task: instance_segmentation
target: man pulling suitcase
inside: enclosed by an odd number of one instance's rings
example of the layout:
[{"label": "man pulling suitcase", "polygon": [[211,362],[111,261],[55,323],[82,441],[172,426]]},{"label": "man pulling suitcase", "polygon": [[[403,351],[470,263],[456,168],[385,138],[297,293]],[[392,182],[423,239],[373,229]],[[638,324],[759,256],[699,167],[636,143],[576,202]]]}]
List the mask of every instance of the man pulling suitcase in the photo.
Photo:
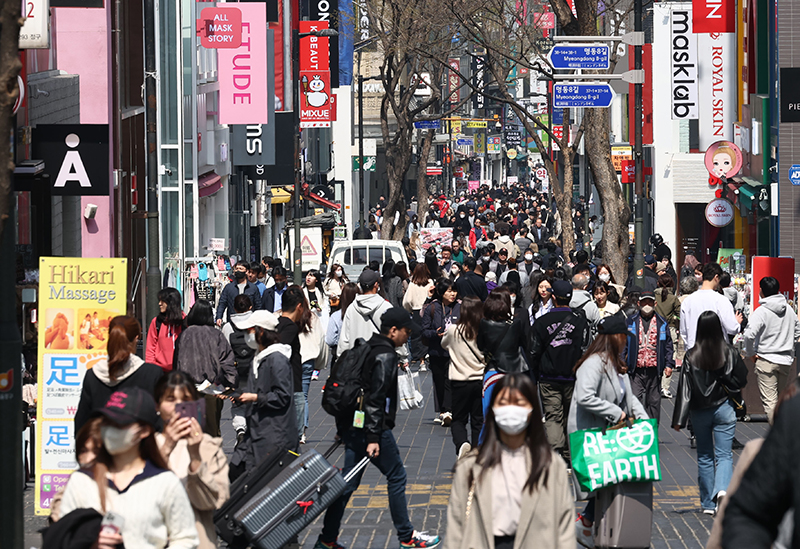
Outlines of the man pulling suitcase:
[{"label": "man pulling suitcase", "polygon": [[[345,466],[342,472],[346,475],[365,456],[370,457],[372,462],[387,479],[390,512],[396,529],[401,548],[434,548],[440,544],[440,538],[415,531],[410,521],[405,493],[406,483],[406,474],[392,430],[394,426],[397,406],[397,355],[394,349],[405,344],[412,332],[419,332],[419,327],[404,309],[395,307],[387,310],[381,317],[380,333],[373,335],[368,342],[371,349],[364,367],[364,387],[363,404],[353,415],[336,417],[337,429],[345,445]],[[329,506],[324,518],[322,531],[315,545],[315,549],[345,549],[337,540],[342,518],[349,499],[359,486],[363,471],[349,480],[343,494]]]}]

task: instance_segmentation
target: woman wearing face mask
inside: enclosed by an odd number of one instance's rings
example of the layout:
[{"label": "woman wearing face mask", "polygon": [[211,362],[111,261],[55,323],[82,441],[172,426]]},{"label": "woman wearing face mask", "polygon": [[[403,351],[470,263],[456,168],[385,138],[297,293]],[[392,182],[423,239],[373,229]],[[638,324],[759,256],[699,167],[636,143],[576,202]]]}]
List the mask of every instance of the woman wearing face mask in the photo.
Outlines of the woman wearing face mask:
[{"label": "woman wearing face mask", "polygon": [[620,310],[619,305],[609,301],[609,284],[601,280],[598,280],[595,285],[593,292],[594,299],[599,311],[601,318],[615,314]]},{"label": "woman wearing face mask", "polygon": [[249,339],[257,348],[247,385],[247,391],[235,398],[236,402],[248,404],[247,419],[247,433],[244,440],[246,451],[246,470],[251,470],[269,454],[298,449],[297,413],[293,401],[293,369],[290,361],[292,354],[291,345],[280,343],[279,325],[278,319],[272,314],[262,310],[255,312],[237,327],[248,331],[252,335]]},{"label": "woman wearing face mask", "polygon": [[458,277],[462,274],[462,266],[459,264],[454,262],[450,269],[449,277],[451,281],[455,282]]},{"label": "woman wearing face mask", "polygon": [[459,549],[467,546],[476,549],[548,548],[573,549],[576,541],[572,521],[574,505],[566,465],[550,448],[538,416],[540,407],[533,382],[524,374],[506,375],[497,382],[486,418],[486,438],[477,451],[473,451],[456,463],[447,518],[448,527],[443,549]]},{"label": "woman wearing face mask", "polygon": [[110,510],[124,519],[120,533],[100,532],[97,542],[96,549],[115,549],[121,543],[128,549],[196,548],[199,542],[192,507],[180,479],[171,471],[157,444],[154,434],[157,417],[155,402],[150,394],[135,386],[112,393],[105,407],[95,412],[103,417],[100,430],[103,443],[91,465],[74,473],[65,488],[61,505],[62,517],[76,509],[92,508],[103,514]]},{"label": "woman wearing face mask", "polygon": [[164,372],[159,366],[142,361],[135,353],[141,334],[141,329],[137,319],[127,316],[117,316],[110,321],[107,349],[108,355],[107,360],[101,360],[87,371],[83,382],[79,404],[75,416],[75,431],[79,432],[94,410],[103,406],[113,392],[138,386],[152,395],[156,384]]},{"label": "woman wearing face mask", "polygon": [[441,278],[436,283],[432,301],[426,306],[422,320],[422,338],[430,348],[428,352],[431,371],[433,375],[435,403],[436,409],[440,414],[434,421],[448,427],[452,421],[450,386],[448,374],[449,366],[449,354],[441,345],[443,335],[450,325],[457,323],[460,313],[460,304],[457,300],[457,292],[452,281],[446,278]]},{"label": "woman wearing face mask", "polygon": [[336,351],[339,341],[343,317],[349,307],[353,302],[359,293],[359,288],[357,283],[348,282],[342,290],[340,297],[340,308],[331,315],[326,333],[325,342],[330,348],[332,356],[332,363],[335,363],[337,359]]},{"label": "woman wearing face mask", "polygon": [[176,288],[164,288],[158,292],[159,314],[152,320],[147,335],[147,341],[145,359],[150,363],[156,364],[166,371],[171,371],[176,340],[182,331],[184,315],[181,306],[181,294]]},{"label": "woman wearing face mask", "polygon": [[333,263],[328,271],[328,275],[323,285],[323,291],[328,296],[331,308],[331,311],[337,310],[334,308],[341,305],[337,304],[334,304],[334,301],[339,302],[341,294],[345,284],[349,282],[349,280],[345,274],[342,266],[339,264]]},{"label": "woman wearing face mask", "polygon": [[[638,399],[633,395],[627,367],[622,357],[622,353],[626,346],[628,332],[625,317],[622,313],[600,319],[598,326],[598,334],[583,356],[574,367],[576,378],[568,419],[568,432],[605,427],[616,424],[626,419],[648,419],[647,414]],[[583,512],[575,523],[577,542],[588,548],[594,547],[592,528],[594,520],[595,500],[592,496]],[[581,494],[584,500],[589,494]]]},{"label": "woman wearing face mask", "polygon": [[615,288],[618,295],[622,295],[626,289],[623,285],[617,284],[614,276],[612,272],[610,267],[606,264],[602,264],[597,267],[596,273],[599,280],[607,283],[611,287]]},{"label": "woman wearing face mask", "polygon": [[176,413],[176,405],[186,402],[197,401],[200,397],[192,381],[182,372],[169,372],[163,376],[157,385],[155,393],[159,414],[164,424],[163,432],[156,435],[157,442],[172,471],[180,478],[185,488],[193,510],[201,549],[213,549],[217,547],[213,513],[229,496],[228,461],[222,448],[222,439],[205,434],[195,417],[185,417]]}]

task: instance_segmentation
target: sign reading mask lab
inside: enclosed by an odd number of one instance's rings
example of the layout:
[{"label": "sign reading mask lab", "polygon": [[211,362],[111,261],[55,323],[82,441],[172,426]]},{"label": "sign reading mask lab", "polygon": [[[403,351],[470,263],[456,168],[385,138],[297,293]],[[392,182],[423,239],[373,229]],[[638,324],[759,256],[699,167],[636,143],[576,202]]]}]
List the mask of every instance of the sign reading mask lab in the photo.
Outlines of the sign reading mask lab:
[{"label": "sign reading mask lab", "polygon": [[672,119],[682,120],[697,119],[699,115],[698,110],[698,88],[697,49],[696,38],[692,31],[692,16],[690,11],[684,10],[672,10],[670,16],[671,50],[671,85]]},{"label": "sign reading mask lab", "polygon": [[734,207],[732,203],[725,199],[721,198],[717,198],[708,203],[705,210],[705,216],[708,223],[715,227],[721,228],[726,226],[732,222],[734,217]]},{"label": "sign reading mask lab", "polygon": [[49,175],[52,195],[69,196],[109,195],[109,126],[100,124],[96,125],[38,125],[32,132],[33,157],[45,161],[45,173]]}]

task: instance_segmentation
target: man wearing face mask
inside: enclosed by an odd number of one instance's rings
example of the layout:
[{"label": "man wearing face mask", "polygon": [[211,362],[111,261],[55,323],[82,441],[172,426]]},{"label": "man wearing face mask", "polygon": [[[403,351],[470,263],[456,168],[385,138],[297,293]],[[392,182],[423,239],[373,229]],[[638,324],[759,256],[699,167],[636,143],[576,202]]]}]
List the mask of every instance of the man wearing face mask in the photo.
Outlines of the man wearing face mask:
[{"label": "man wearing face mask", "polygon": [[459,208],[455,223],[453,230],[453,236],[456,237],[463,235],[464,236],[468,236],[471,226],[465,210],[463,206]]},{"label": "man wearing face mask", "polygon": [[282,308],[282,297],[287,287],[287,273],[286,269],[280,266],[273,267],[272,276],[274,280],[274,285],[266,289],[263,295],[263,309],[269,312],[279,312]]},{"label": "man wearing face mask", "polygon": [[674,366],[673,345],[667,321],[655,312],[655,296],[652,291],[646,290],[641,292],[638,303],[638,311],[626,319],[628,329],[627,346],[627,364],[633,393],[641,403],[650,418],[660,419],[661,389],[661,375],[671,377]]},{"label": "man wearing face mask", "polygon": [[243,261],[236,264],[233,271],[234,281],[228,284],[223,288],[216,311],[215,317],[217,326],[222,326],[224,317],[228,322],[234,308],[234,300],[237,295],[245,294],[249,296],[255,310],[260,309],[262,304],[261,293],[258,287],[254,284],[247,280],[247,274],[250,269],[250,265]]}]

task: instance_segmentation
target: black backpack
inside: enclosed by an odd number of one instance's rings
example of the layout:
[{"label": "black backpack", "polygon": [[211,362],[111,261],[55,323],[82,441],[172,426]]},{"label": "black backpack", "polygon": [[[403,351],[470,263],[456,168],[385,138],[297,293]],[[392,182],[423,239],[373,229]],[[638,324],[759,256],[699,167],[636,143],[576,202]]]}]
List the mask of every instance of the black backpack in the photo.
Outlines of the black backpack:
[{"label": "black backpack", "polygon": [[256,351],[247,345],[245,339],[246,331],[237,329],[232,323],[233,332],[230,334],[229,342],[234,354],[237,367],[249,367],[251,363]]},{"label": "black backpack", "polygon": [[323,391],[322,406],[327,413],[337,418],[349,419],[362,402],[364,391],[367,386],[366,374],[369,368],[365,368],[372,347],[363,338],[357,338],[354,347],[344,352],[337,360],[331,369],[331,373],[325,384]]}]

